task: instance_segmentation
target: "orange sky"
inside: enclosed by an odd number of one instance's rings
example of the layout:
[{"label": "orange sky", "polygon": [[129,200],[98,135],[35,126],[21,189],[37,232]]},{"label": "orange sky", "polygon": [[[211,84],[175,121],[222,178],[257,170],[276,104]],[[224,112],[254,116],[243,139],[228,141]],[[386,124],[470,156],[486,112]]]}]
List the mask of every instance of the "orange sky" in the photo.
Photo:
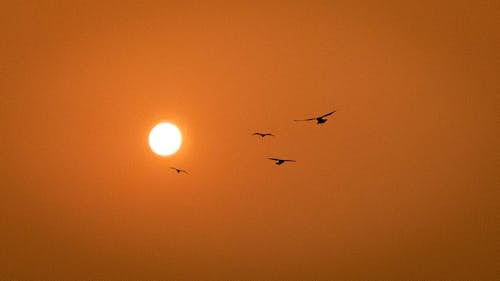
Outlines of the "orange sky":
[{"label": "orange sky", "polygon": [[[0,164],[0,280],[492,280],[498,277],[498,188],[500,184],[498,142],[499,4],[495,1],[418,1],[412,3],[368,1],[319,1],[186,3],[135,1],[3,1],[0,5]],[[170,157],[155,156],[146,144],[150,128],[163,119],[176,123],[182,129],[185,142],[178,153]],[[338,110],[325,125],[294,121],[334,110]],[[250,135],[256,131],[270,131],[278,136],[263,141]],[[282,157],[298,160],[278,167],[265,157]],[[191,175],[176,175],[169,166],[185,168]]]}]

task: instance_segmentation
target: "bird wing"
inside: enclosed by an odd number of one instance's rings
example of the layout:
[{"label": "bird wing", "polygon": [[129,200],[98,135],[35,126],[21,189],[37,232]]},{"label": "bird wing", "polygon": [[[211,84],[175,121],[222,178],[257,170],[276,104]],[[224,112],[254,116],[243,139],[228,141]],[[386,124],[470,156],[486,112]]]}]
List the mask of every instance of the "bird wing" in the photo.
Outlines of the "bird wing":
[{"label": "bird wing", "polygon": [[331,112],[321,116],[318,118],[323,118],[328,116],[336,112],[336,110],[335,110]]},{"label": "bird wing", "polygon": [[170,167],[171,169],[178,170],[178,169],[174,167]]},{"label": "bird wing", "polygon": [[315,118],[307,118],[309,119],[305,119],[293,120],[294,121],[309,121],[317,119]]},{"label": "bird wing", "polygon": [[190,174],[185,170],[180,170],[180,172],[185,172],[183,173]]},{"label": "bird wing", "polygon": [[272,133],[268,133],[265,135],[272,136],[276,136],[272,134],[270,134]]},{"label": "bird wing", "polygon": [[297,162],[294,160],[282,160],[284,161],[293,162]]},{"label": "bird wing", "polygon": [[256,132],[251,135],[257,135],[261,136],[263,134]]}]

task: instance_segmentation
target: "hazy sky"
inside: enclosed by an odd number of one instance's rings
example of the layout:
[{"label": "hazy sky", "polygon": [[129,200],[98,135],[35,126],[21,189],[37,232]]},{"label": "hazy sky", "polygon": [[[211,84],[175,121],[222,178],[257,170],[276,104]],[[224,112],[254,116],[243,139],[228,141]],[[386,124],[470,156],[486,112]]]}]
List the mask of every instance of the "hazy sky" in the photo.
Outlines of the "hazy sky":
[{"label": "hazy sky", "polygon": [[[321,1],[244,2],[102,1],[2,1],[0,8],[0,280],[491,280],[498,278],[499,258],[499,98],[498,93],[500,4],[496,1]],[[147,145],[148,130],[163,119],[176,123],[183,132],[184,144],[176,155],[169,157],[155,156]],[[291,120],[323,114],[332,110],[338,110],[324,125]],[[266,157],[292,158],[298,161],[277,166]],[[277,136],[262,140],[251,133],[266,130]],[[187,169],[191,175],[176,174],[169,166]]]}]

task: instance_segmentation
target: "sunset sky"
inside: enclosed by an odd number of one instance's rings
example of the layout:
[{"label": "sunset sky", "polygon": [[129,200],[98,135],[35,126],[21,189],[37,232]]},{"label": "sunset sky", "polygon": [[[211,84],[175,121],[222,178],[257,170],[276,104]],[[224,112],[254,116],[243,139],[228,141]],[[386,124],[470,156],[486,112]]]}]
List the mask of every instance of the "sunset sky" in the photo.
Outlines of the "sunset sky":
[{"label": "sunset sky", "polygon": [[[500,3],[496,1],[197,1],[1,1],[0,14],[0,280],[495,280],[499,273],[499,212],[500,162],[499,143]],[[154,154],[148,145],[149,131],[160,121],[174,122],[183,133],[183,145],[175,155],[163,157]],[[325,124],[292,121],[336,111]],[[292,159],[298,161],[276,166],[268,157]],[[251,135],[259,130],[277,135],[264,139]],[[190,174],[176,174],[170,166],[186,169]]]}]

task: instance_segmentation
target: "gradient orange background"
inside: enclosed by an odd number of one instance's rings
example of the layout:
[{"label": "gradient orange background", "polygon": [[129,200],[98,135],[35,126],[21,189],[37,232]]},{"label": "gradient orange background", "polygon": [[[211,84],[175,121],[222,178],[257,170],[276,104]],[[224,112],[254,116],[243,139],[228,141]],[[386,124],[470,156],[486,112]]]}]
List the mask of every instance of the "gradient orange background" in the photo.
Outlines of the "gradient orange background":
[{"label": "gradient orange background", "polygon": [[[94,1],[3,1],[0,5],[0,142],[1,146],[0,243],[0,280],[493,280],[498,278],[499,259],[498,222],[499,153],[498,145],[499,1],[316,1],[250,2]],[[164,158],[153,155],[147,144],[148,131],[159,121],[170,120],[183,130],[185,144],[175,156]],[[338,110],[324,126],[290,121],[334,110]],[[278,167],[265,157],[282,157],[298,160]],[[256,131],[271,131],[278,137],[263,140],[250,135]],[[168,166],[186,168],[191,175],[176,175]]]}]

